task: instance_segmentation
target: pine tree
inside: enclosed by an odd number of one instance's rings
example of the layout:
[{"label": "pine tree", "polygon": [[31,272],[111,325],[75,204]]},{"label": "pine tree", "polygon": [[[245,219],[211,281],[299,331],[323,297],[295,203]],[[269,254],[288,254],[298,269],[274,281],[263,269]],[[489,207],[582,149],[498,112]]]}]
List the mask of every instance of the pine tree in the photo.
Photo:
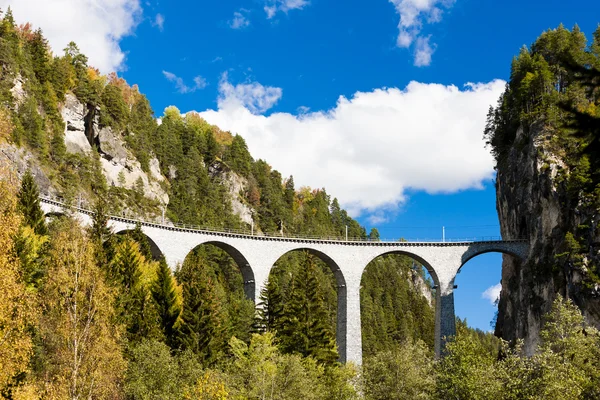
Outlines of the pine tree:
[{"label": "pine tree", "polygon": [[143,233],[140,223],[136,223],[135,229],[127,232],[128,237],[135,241],[139,246],[141,254],[145,257],[146,260],[151,260],[153,257],[148,237]]},{"label": "pine tree", "polygon": [[152,295],[155,302],[159,318],[161,328],[168,344],[174,347],[175,341],[176,324],[180,316],[182,309],[182,301],[178,293],[176,283],[164,258],[161,258],[158,271],[157,278],[152,287]]},{"label": "pine tree", "polygon": [[22,213],[24,217],[24,223],[33,228],[35,233],[39,235],[47,235],[48,231],[45,222],[45,216],[41,208],[38,188],[30,171],[31,170],[27,170],[21,182],[21,188],[18,194],[19,204],[19,209]]},{"label": "pine tree", "polygon": [[274,277],[269,279],[266,287],[261,291],[259,307],[259,311],[257,317],[256,330],[260,332],[269,331],[275,333],[282,330],[282,324],[284,320],[284,301],[277,278]]},{"label": "pine tree", "polygon": [[146,266],[146,260],[141,253],[139,245],[133,240],[126,238],[116,247],[116,253],[111,266],[112,278],[118,287],[117,309],[120,321],[125,325],[130,340],[137,341],[145,337],[151,338],[158,336],[158,317],[149,289],[142,283],[142,271]]},{"label": "pine tree", "polygon": [[181,315],[181,324],[178,330],[177,341],[179,347],[184,350],[189,350],[196,354],[203,361],[208,364],[215,362],[224,350],[228,339],[225,330],[225,323],[220,303],[216,293],[214,278],[209,275],[204,267],[187,259],[176,276],[182,286],[183,292],[183,311]]},{"label": "pine tree", "polygon": [[334,363],[338,357],[333,333],[327,319],[327,314],[324,302],[324,297],[317,279],[317,266],[313,256],[305,253],[305,260],[297,275],[293,278],[291,299],[285,307],[280,338],[284,352],[298,353],[304,356],[312,356],[320,362],[327,363]]}]

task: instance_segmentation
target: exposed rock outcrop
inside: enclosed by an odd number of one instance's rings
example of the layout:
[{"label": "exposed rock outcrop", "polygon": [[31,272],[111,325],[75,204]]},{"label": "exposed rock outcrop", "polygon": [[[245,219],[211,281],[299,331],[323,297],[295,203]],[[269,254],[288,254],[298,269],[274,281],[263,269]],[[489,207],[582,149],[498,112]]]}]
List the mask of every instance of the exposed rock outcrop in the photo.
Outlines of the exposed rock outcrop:
[{"label": "exposed rock outcrop", "polygon": [[65,125],[65,144],[68,152],[72,153],[87,154],[91,152],[92,148],[85,134],[85,124],[84,120],[87,112],[86,107],[77,99],[75,95],[69,93],[66,95],[64,104],[61,110],[61,115]]},{"label": "exposed rock outcrop", "polygon": [[150,168],[149,174],[142,170],[141,165],[126,145],[124,140],[119,133],[115,132],[109,127],[99,128],[97,110],[91,110],[79,101],[75,95],[68,93],[60,113],[65,123],[65,142],[68,153],[89,154],[92,150],[92,146],[97,146],[101,159],[102,168],[108,184],[131,189],[142,189],[145,197],[159,201],[163,204],[168,204],[169,200],[168,195],[161,185],[165,179],[160,170],[159,161],[155,158],[151,159],[149,164]]},{"label": "exposed rock outcrop", "polygon": [[0,143],[0,166],[5,166],[13,170],[21,178],[29,168],[41,193],[47,195],[55,195],[56,191],[51,182],[44,171],[41,167],[36,157],[24,149],[20,148],[13,144],[4,143]]},{"label": "exposed rock outcrop", "polygon": [[231,199],[232,210],[235,215],[239,216],[242,221],[248,225],[252,224],[252,220],[253,210],[246,203],[242,201],[243,197],[240,193],[243,193],[248,184],[247,180],[231,171],[222,173],[221,177],[224,183],[228,188]]},{"label": "exposed rock outcrop", "polygon": [[11,94],[15,101],[15,105],[18,110],[20,105],[24,102],[26,96],[26,92],[24,88],[24,82],[22,77],[19,73],[15,78],[13,82],[13,86],[10,90]]},{"label": "exposed rock outcrop", "polygon": [[566,182],[560,177],[569,174],[560,156],[552,151],[550,134],[544,126],[538,125],[526,129],[520,128],[506,161],[499,165],[496,185],[497,191],[497,206],[502,234],[505,239],[525,238],[530,242],[530,256],[522,263],[509,256],[503,256],[502,286],[496,330],[496,334],[508,340],[524,338],[526,352],[531,354],[539,341],[539,334],[543,320],[557,294],[571,298],[581,309],[588,322],[600,328],[600,288],[585,282],[587,264],[600,262],[600,257],[597,234],[590,235],[583,247],[591,249],[581,265],[560,254],[565,251],[565,237],[568,232],[574,232],[583,224],[593,224],[591,232],[597,232],[595,226],[600,216],[598,210],[569,200]]}]

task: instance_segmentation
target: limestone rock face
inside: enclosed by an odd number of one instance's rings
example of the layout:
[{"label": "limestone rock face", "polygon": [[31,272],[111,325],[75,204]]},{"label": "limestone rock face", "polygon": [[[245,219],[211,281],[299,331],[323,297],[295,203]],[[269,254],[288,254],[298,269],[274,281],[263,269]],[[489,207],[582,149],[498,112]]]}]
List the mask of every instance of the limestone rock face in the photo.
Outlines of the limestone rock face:
[{"label": "limestone rock face", "polygon": [[243,193],[248,184],[247,180],[231,171],[224,173],[221,176],[223,182],[228,188],[231,199],[232,210],[235,215],[239,216],[242,221],[248,225],[252,224],[252,219],[253,209],[243,202],[240,193]]},{"label": "limestone rock face", "polygon": [[108,127],[103,127],[98,130],[98,137],[99,149],[103,157],[110,161],[114,161],[117,163],[125,164],[128,158],[134,158],[126,148],[125,144],[121,137],[118,133],[113,132],[112,128]]},{"label": "limestone rock face", "polygon": [[[566,185],[559,177],[569,171],[559,155],[553,153],[549,144],[551,138],[542,125],[536,125],[526,129],[520,128],[506,162],[499,165],[496,185],[497,193],[497,207],[502,233],[505,239],[529,239],[530,251],[528,258],[522,263],[509,256],[503,256],[502,286],[496,330],[496,334],[508,340],[524,338],[526,352],[532,354],[539,341],[539,333],[543,323],[543,317],[549,310],[557,294],[571,298],[581,309],[588,322],[600,328],[600,287],[591,288],[583,284],[587,262],[600,262],[599,247],[594,244],[600,242],[597,237],[589,237],[586,244],[590,251],[582,266],[577,266],[565,259],[557,258],[556,254],[563,250],[566,232],[575,232],[578,226],[592,221],[596,224],[600,216],[598,210],[581,205],[569,203]],[[592,232],[598,232],[594,225]]]},{"label": "limestone rock face", "polygon": [[38,160],[27,151],[12,144],[4,143],[0,143],[0,167],[6,167],[13,170],[19,177],[22,177],[28,169],[30,170],[42,195],[55,195],[56,191],[52,186],[51,181],[50,181],[41,167]]},{"label": "limestone rock face", "polygon": [[67,151],[71,153],[88,154],[90,153],[92,149],[85,132],[85,118],[87,111],[82,103],[74,95],[70,93],[66,95],[64,104],[61,110],[61,114],[62,118],[65,123],[65,143]]},{"label": "limestone rock face", "polygon": [[[116,132],[110,127],[99,128],[97,110],[92,114],[73,94],[68,93],[60,113],[65,123],[65,142],[68,153],[87,154],[91,153],[93,143],[99,150],[103,171],[108,184],[133,189],[142,184],[144,196],[158,201],[166,205],[169,201],[168,195],[159,182],[166,180],[161,172],[158,160],[154,157],[150,161],[150,174],[143,171],[139,162],[128,148],[120,133]],[[86,127],[86,119],[90,120]],[[94,115],[93,119],[90,115]]]},{"label": "limestone rock face", "polygon": [[15,78],[13,82],[13,86],[10,91],[15,101],[16,109],[24,102],[26,96],[26,92],[24,88],[22,75],[18,74]]}]

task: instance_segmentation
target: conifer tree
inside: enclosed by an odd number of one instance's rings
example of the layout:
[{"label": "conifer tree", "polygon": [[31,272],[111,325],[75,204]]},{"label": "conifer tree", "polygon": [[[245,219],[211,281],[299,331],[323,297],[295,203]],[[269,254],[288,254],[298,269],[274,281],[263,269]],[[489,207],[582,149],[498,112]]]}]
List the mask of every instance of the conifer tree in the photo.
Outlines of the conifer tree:
[{"label": "conifer tree", "polygon": [[21,188],[18,194],[19,204],[19,209],[22,213],[24,217],[24,223],[33,228],[35,233],[39,235],[46,235],[48,232],[45,222],[45,217],[40,205],[39,194],[38,188],[30,171],[31,170],[27,170],[21,182]]},{"label": "conifer tree", "polygon": [[317,279],[317,265],[312,255],[306,254],[302,267],[293,279],[291,298],[285,308],[285,314],[282,324],[282,329],[280,337],[284,352],[298,353],[304,356],[312,356],[319,361],[325,363],[334,363],[338,358],[333,331],[327,322],[327,314],[324,302],[324,297]]},{"label": "conifer tree", "polygon": [[137,341],[145,337],[150,338],[158,336],[158,316],[148,288],[142,283],[142,271],[146,266],[146,260],[140,251],[139,245],[130,238],[126,238],[117,246],[111,269],[112,277],[119,288],[119,294],[117,300],[117,310],[120,322],[124,323],[130,340]]},{"label": "conifer tree", "polygon": [[143,232],[141,228],[141,224],[137,223],[134,230],[128,231],[127,235],[139,245],[140,250],[141,254],[145,257],[146,260],[151,260],[153,257],[150,244],[147,236]]},{"label": "conifer tree", "polygon": [[161,258],[157,275],[157,278],[152,287],[152,295],[155,302],[159,318],[161,328],[168,344],[174,347],[175,341],[176,324],[180,316],[182,309],[182,301],[178,293],[175,280],[164,258]]},{"label": "conifer tree", "polygon": [[257,330],[260,332],[266,331],[275,332],[275,333],[282,330],[282,324],[284,320],[284,301],[277,278],[273,279],[269,279],[265,288],[261,291],[258,316],[257,321]]},{"label": "conifer tree", "polygon": [[179,347],[184,350],[190,350],[206,363],[210,364],[216,361],[219,356],[224,350],[228,339],[225,330],[225,323],[220,303],[216,291],[214,278],[209,275],[204,267],[190,260],[186,260],[177,275],[178,280],[182,286],[183,296],[183,311],[181,315],[181,324],[179,329],[177,342]]}]

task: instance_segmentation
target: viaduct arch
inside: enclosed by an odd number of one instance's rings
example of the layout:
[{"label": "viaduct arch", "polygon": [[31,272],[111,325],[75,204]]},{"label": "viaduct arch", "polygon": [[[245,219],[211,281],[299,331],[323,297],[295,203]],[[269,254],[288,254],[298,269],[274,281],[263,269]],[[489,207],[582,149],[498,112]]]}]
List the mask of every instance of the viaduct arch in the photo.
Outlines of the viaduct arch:
[{"label": "viaduct arch", "polygon": [[[454,336],[456,332],[454,305],[454,280],[461,267],[468,261],[478,255],[489,252],[498,252],[522,259],[528,258],[529,244],[522,240],[510,240],[471,242],[379,242],[277,237],[194,229],[182,226],[165,225],[110,216],[109,225],[115,232],[134,229],[136,224],[140,224],[142,230],[156,245],[171,268],[176,268],[195,247],[204,244],[212,244],[228,252],[238,264],[244,278],[246,295],[257,303],[261,292],[276,261],[287,253],[297,250],[306,250],[318,256],[326,262],[332,270],[338,283],[338,322],[337,343],[341,361],[362,364],[362,345],[360,313],[360,284],[363,273],[369,263],[379,256],[392,253],[404,254],[422,263],[429,271],[436,286],[435,335],[435,352],[438,357],[442,354],[446,338]],[[91,225],[93,212],[81,208],[69,207],[53,199],[41,198],[41,206],[45,213],[62,213],[66,210],[78,218],[83,225]]]}]

